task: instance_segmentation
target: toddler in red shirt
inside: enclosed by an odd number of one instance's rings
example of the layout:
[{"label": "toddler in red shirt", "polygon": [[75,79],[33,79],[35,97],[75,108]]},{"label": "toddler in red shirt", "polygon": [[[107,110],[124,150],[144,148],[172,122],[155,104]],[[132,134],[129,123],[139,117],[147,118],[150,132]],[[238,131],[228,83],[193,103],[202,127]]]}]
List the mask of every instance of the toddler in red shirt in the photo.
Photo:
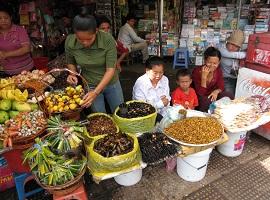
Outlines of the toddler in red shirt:
[{"label": "toddler in red shirt", "polygon": [[192,88],[190,86],[192,82],[191,74],[189,70],[187,69],[181,69],[177,71],[176,76],[176,82],[178,86],[173,92],[172,95],[172,104],[175,105],[182,105],[184,108],[189,109],[194,109],[197,105],[198,107],[198,99],[195,90]]}]

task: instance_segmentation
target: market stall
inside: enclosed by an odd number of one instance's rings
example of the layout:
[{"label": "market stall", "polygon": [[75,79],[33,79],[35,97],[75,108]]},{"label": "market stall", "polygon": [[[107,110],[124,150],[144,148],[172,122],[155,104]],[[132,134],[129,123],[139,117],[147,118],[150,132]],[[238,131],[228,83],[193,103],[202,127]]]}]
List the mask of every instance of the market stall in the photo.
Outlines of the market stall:
[{"label": "market stall", "polygon": [[[212,151],[215,146],[219,148],[232,138],[228,131],[234,132],[232,125],[238,125],[234,122],[229,122],[217,115],[223,112],[224,106],[229,106],[229,102],[217,104],[213,115],[192,110],[185,110],[181,106],[171,107],[160,124],[156,124],[157,110],[150,104],[140,101],[131,101],[120,104],[112,116],[102,113],[93,113],[86,117],[80,114],[84,111],[81,107],[83,95],[89,90],[81,75],[75,74],[80,80],[76,86],[68,84],[65,77],[68,70],[64,69],[54,69],[47,73],[40,71],[27,72],[5,79],[1,79],[1,99],[0,104],[2,125],[0,135],[3,146],[2,154],[13,172],[23,173],[30,172],[41,187],[56,196],[64,196],[80,188],[83,184],[83,176],[87,170],[96,183],[113,177],[117,183],[124,186],[134,185],[140,181],[143,175],[143,169],[149,165],[155,165],[170,159],[176,159],[178,175],[185,180],[193,182],[202,180],[206,174],[208,162]],[[269,121],[268,106],[264,107],[264,98],[260,96],[232,102],[232,106],[236,103],[248,103],[250,107],[260,109],[251,121],[244,122],[252,125],[247,128],[252,129]]]}]

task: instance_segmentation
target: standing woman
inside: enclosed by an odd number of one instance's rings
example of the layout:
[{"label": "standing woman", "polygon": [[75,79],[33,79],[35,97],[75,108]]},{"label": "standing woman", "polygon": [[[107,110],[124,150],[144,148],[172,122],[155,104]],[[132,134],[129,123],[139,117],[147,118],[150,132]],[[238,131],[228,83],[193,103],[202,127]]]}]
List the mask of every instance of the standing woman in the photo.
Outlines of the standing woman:
[{"label": "standing woman", "polygon": [[[77,66],[80,66],[82,70],[82,74],[88,81],[91,90],[85,95],[84,99],[83,107],[91,107],[92,112],[101,112],[106,113],[105,104],[105,98],[109,105],[112,113],[120,103],[124,103],[122,90],[116,69],[117,54],[115,41],[111,34],[105,33],[101,31],[98,31],[95,18],[87,13],[87,9],[83,8],[80,15],[75,16],[73,23],[74,34],[69,35],[66,40],[65,48],[67,63],[67,67],[71,70],[75,72],[77,71]],[[77,83],[77,77],[71,74],[67,78],[70,83]]]},{"label": "standing woman", "polygon": [[221,98],[226,96],[232,98],[232,94],[229,93],[224,91],[224,81],[221,68],[220,66],[221,54],[219,50],[213,47],[209,47],[205,50],[204,55],[205,66],[197,67],[193,70],[192,77],[196,93],[198,97],[199,101],[199,110],[205,112],[207,112],[211,103]]},{"label": "standing woman", "polygon": [[6,6],[2,4],[0,7],[0,64],[3,68],[5,73],[8,75],[13,75],[18,74],[24,70],[31,70],[33,67],[33,61],[30,55],[31,48],[30,47],[30,41],[28,36],[26,30],[22,27],[12,24],[12,13],[10,9]]}]

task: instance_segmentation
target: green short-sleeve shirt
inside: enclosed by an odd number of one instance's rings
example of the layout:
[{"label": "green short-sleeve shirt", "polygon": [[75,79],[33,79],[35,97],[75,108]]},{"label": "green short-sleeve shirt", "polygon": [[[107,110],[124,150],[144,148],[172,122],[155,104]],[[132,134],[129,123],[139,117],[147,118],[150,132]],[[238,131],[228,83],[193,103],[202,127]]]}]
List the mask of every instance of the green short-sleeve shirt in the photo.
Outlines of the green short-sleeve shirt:
[{"label": "green short-sleeve shirt", "polygon": [[[99,31],[98,31],[96,35],[96,39],[92,46],[87,48],[82,46],[83,45],[79,42],[74,34],[69,35],[66,39],[65,45],[65,49],[67,64],[79,65],[82,70],[82,74],[87,80],[91,84],[89,85],[97,86],[105,74],[106,68],[114,68],[117,60],[117,56],[116,43],[114,39],[111,34]],[[118,79],[117,69],[112,79],[109,84],[115,83]]]}]

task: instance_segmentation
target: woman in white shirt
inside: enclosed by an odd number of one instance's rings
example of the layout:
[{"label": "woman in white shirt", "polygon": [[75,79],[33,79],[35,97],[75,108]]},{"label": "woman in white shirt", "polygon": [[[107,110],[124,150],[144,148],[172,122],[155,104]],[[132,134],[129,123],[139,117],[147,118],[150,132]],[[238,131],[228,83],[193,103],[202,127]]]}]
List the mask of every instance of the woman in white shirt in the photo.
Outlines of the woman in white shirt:
[{"label": "woman in white shirt", "polygon": [[163,60],[159,57],[155,56],[150,58],[146,61],[146,73],[138,78],[133,88],[133,99],[136,100],[142,100],[147,102],[151,104],[157,109],[158,113],[164,116],[168,107],[170,103],[171,98],[170,95],[169,82],[167,77],[163,75],[164,73],[164,64]]}]

